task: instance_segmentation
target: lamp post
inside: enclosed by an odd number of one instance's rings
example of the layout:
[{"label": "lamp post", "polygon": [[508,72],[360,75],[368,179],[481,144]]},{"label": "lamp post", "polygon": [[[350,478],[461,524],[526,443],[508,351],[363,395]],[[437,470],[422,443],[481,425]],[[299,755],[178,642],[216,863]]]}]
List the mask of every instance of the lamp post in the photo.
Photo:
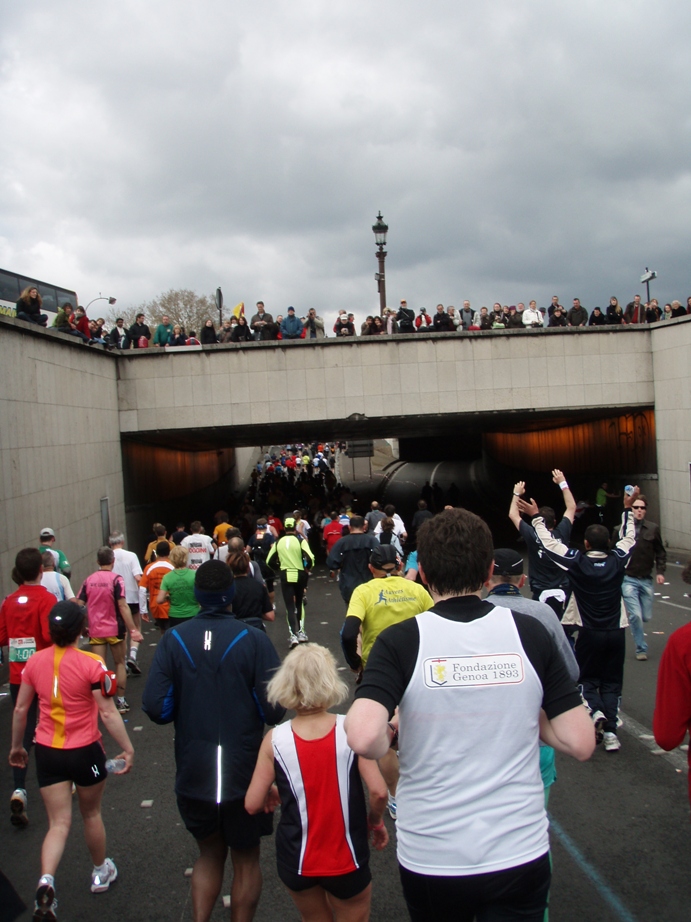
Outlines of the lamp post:
[{"label": "lamp post", "polygon": [[385,264],[385,260],[387,253],[385,249],[388,226],[384,223],[381,212],[379,211],[376,222],[372,227],[375,237],[375,241],[378,249],[375,255],[377,256],[379,272],[375,273],[375,279],[378,284],[378,289],[380,300],[380,316],[383,316],[384,309],[386,305]]},{"label": "lamp post", "polygon": [[223,296],[222,292],[221,287],[217,287],[215,295],[215,304],[217,309],[219,313],[219,328],[222,327],[223,319]]},{"label": "lamp post", "polygon": [[[657,272],[646,267],[644,273],[640,279],[641,283],[645,283],[646,285],[647,296],[646,297],[646,303],[649,304],[650,302],[650,291],[649,286],[651,281],[657,278]],[[639,316],[639,322],[645,322],[645,315],[642,321]]]},{"label": "lamp post", "polygon": [[87,305],[85,309],[85,313],[87,312],[90,305],[96,301],[101,300],[107,300],[110,306],[115,304],[117,299],[113,297],[109,297],[103,296],[99,293],[98,297],[91,300]]}]

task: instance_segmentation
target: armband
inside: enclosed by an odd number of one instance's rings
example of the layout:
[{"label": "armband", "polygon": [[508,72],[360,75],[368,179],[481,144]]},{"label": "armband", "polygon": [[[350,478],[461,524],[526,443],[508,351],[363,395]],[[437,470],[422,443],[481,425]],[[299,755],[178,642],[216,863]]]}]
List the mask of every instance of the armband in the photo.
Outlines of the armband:
[{"label": "armband", "polygon": [[117,692],[117,678],[115,673],[105,669],[101,677],[101,691],[104,697],[114,697]]}]

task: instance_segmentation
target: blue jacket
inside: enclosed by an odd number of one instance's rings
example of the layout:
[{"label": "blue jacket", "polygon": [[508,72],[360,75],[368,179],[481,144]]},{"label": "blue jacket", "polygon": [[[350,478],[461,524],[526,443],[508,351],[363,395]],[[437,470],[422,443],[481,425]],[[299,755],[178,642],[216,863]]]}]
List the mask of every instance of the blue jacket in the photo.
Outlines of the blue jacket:
[{"label": "blue jacket", "polygon": [[270,705],[266,698],[266,684],[280,664],[279,656],[266,634],[239,621],[230,612],[205,609],[189,621],[167,631],[159,641],[143,695],[142,708],[155,723],[175,722],[176,794],[209,802],[224,802],[243,799],[251,779],[266,724],[276,725],[286,713],[283,707]]},{"label": "blue jacket", "polygon": [[286,338],[299,338],[303,328],[301,320],[295,315],[288,314],[281,323],[280,329],[283,337]]}]

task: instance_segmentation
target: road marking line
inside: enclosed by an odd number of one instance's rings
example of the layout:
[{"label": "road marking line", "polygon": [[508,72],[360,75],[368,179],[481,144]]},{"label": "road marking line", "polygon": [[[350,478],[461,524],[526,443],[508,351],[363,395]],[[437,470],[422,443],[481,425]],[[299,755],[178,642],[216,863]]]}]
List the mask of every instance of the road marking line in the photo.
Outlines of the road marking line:
[{"label": "road marking line", "polygon": [[672,765],[675,769],[682,770],[688,769],[688,764],[685,756],[677,750],[667,752],[659,749],[649,728],[645,727],[632,718],[620,711],[619,716],[621,719],[624,730],[632,736],[636,738],[652,753],[660,756]]},{"label": "road marking line", "polygon": [[576,844],[549,812],[548,816],[551,828],[566,850],[583,872],[593,883],[603,899],[611,908],[621,922],[636,922],[635,917],[631,914],[617,895],[590,862],[584,856]]},{"label": "road marking line", "polygon": [[668,605],[674,607],[687,611],[691,612],[691,608],[667,601],[664,601],[660,600],[660,604]]}]

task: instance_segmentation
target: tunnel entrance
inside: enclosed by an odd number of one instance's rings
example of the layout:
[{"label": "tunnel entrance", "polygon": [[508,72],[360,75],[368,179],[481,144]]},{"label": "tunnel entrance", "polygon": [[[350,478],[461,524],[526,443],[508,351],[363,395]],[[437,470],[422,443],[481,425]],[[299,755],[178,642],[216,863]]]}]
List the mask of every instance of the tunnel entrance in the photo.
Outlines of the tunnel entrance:
[{"label": "tunnel entrance", "polygon": [[[560,506],[559,490],[552,484],[550,472],[555,466],[566,473],[577,500],[592,502],[601,483],[606,480],[614,493],[630,481],[639,484],[648,497],[652,519],[657,516],[658,500],[654,413],[652,407],[608,414],[593,410],[549,415],[532,412],[473,414],[456,421],[446,416],[426,417],[421,428],[409,419],[380,420],[376,438],[398,438],[399,459],[366,481],[351,484],[365,512],[373,498],[393,503],[404,517],[411,516],[423,491],[434,510],[448,503],[463,506],[485,517],[499,542],[516,538],[506,518],[514,482],[525,478],[529,493],[539,502]],[[207,429],[198,431],[137,433],[136,439],[123,438],[122,445],[128,527],[142,541],[154,521],[161,521],[169,527],[179,520],[201,519],[209,527],[217,510],[238,504],[242,497],[241,477],[231,431]],[[372,437],[371,420],[350,418],[345,420],[257,429],[253,443],[247,432],[235,433],[240,445],[262,445]],[[610,515],[615,518],[618,506],[614,502]]]}]

